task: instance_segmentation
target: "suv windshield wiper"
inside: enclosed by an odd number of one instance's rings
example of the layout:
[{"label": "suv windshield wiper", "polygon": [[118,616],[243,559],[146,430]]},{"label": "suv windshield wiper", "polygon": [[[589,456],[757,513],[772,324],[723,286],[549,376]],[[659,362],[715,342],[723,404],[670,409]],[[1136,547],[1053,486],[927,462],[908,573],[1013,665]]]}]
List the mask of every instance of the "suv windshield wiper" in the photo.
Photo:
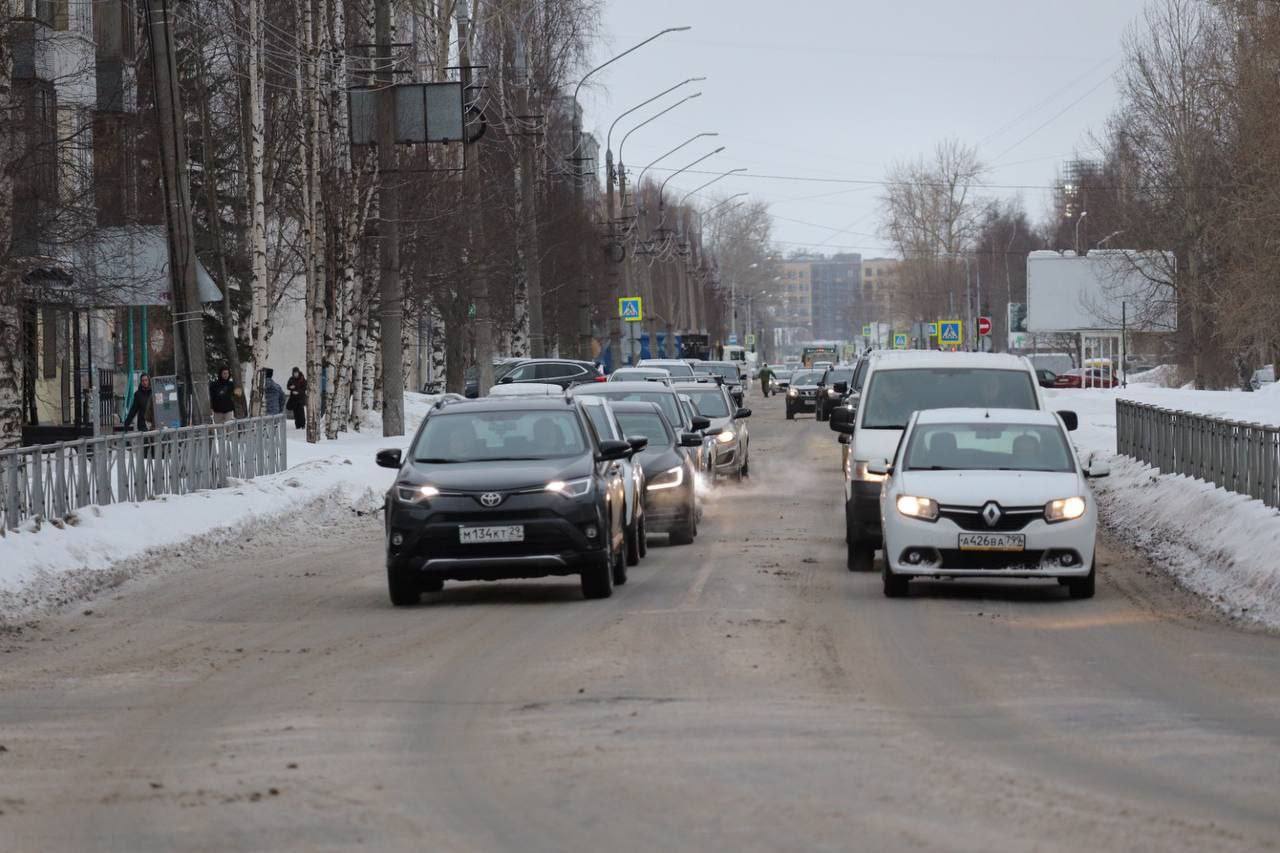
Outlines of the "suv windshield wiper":
[{"label": "suv windshield wiper", "polygon": [[414,461],[419,463],[434,464],[452,464],[463,460],[428,457],[422,458],[415,458]]}]

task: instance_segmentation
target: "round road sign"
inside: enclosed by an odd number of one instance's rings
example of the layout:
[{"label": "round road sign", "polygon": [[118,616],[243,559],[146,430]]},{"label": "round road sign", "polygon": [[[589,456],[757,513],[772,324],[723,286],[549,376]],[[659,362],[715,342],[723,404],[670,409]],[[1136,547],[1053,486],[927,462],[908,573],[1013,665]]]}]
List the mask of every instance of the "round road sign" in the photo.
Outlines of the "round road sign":
[{"label": "round road sign", "polygon": [[992,328],[992,319],[988,316],[983,316],[978,318],[977,329],[980,336],[987,336],[991,334]]}]

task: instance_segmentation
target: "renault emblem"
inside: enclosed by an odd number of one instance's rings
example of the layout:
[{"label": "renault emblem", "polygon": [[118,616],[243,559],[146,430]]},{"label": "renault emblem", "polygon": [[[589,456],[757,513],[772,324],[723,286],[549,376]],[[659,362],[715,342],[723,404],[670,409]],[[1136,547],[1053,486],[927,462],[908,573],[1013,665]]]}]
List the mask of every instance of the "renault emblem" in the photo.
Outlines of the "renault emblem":
[{"label": "renault emblem", "polygon": [[981,515],[988,527],[995,527],[1000,521],[1003,514],[999,505],[994,502],[988,502],[981,511]]},{"label": "renault emblem", "polygon": [[503,497],[500,493],[494,492],[488,492],[482,494],[479,499],[481,504],[486,507],[491,508],[498,506],[502,502]]}]

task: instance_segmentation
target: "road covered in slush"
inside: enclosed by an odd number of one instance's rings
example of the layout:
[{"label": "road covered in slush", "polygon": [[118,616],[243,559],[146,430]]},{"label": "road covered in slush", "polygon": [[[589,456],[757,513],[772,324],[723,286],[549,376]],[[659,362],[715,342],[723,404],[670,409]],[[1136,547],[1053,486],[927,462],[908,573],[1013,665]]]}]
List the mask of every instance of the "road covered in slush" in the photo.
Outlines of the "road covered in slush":
[{"label": "road covered in slush", "polygon": [[608,601],[583,602],[577,579],[450,585],[415,608],[391,608],[382,567],[380,516],[317,525],[306,538],[255,542],[180,570],[150,574],[54,617],[7,628],[0,639],[0,847],[8,851],[157,850],[1041,849],[1243,850],[1280,847],[1280,638],[1226,624],[1131,550],[1104,542],[1097,599],[1074,602],[1054,583],[923,582],[904,601],[884,599],[879,576],[845,571],[838,445],[824,423],[784,421],[782,399],[755,396],[749,483],[722,485],[710,497],[695,546],[669,547],[656,536],[648,557]]}]

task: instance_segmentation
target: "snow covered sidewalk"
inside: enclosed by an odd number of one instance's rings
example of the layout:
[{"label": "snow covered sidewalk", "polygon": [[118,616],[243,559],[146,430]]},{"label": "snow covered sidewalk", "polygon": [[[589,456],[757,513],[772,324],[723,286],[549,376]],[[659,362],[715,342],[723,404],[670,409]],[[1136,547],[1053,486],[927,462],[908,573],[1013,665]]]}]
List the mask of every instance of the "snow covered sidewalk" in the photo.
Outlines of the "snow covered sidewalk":
[{"label": "snow covered sidewalk", "polygon": [[277,474],[235,482],[227,488],[166,497],[155,501],[88,507],[59,524],[29,522],[0,539],[0,616],[38,606],[49,591],[59,590],[58,575],[77,575],[80,587],[91,587],[84,576],[112,571],[116,565],[157,550],[178,548],[200,538],[222,533],[230,536],[242,525],[287,517],[323,499],[356,512],[373,512],[379,508],[393,473],[375,466],[375,452],[384,447],[405,447],[435,397],[410,393],[406,398],[407,437],[383,438],[378,417],[372,417],[361,432],[343,434],[338,440],[309,444],[292,428],[288,448],[290,468]]},{"label": "snow covered sidewalk", "polygon": [[1113,475],[1095,485],[1104,520],[1112,533],[1140,548],[1188,589],[1206,597],[1230,615],[1280,629],[1280,513],[1262,503],[1189,477],[1161,474],[1147,465],[1116,455],[1115,399],[1127,399],[1171,409],[1190,411],[1263,424],[1280,424],[1280,386],[1272,386],[1259,393],[1201,391],[1132,385],[1128,389],[1048,391],[1053,408],[1075,410],[1080,417],[1080,429],[1072,435],[1079,448],[1110,458]]}]

